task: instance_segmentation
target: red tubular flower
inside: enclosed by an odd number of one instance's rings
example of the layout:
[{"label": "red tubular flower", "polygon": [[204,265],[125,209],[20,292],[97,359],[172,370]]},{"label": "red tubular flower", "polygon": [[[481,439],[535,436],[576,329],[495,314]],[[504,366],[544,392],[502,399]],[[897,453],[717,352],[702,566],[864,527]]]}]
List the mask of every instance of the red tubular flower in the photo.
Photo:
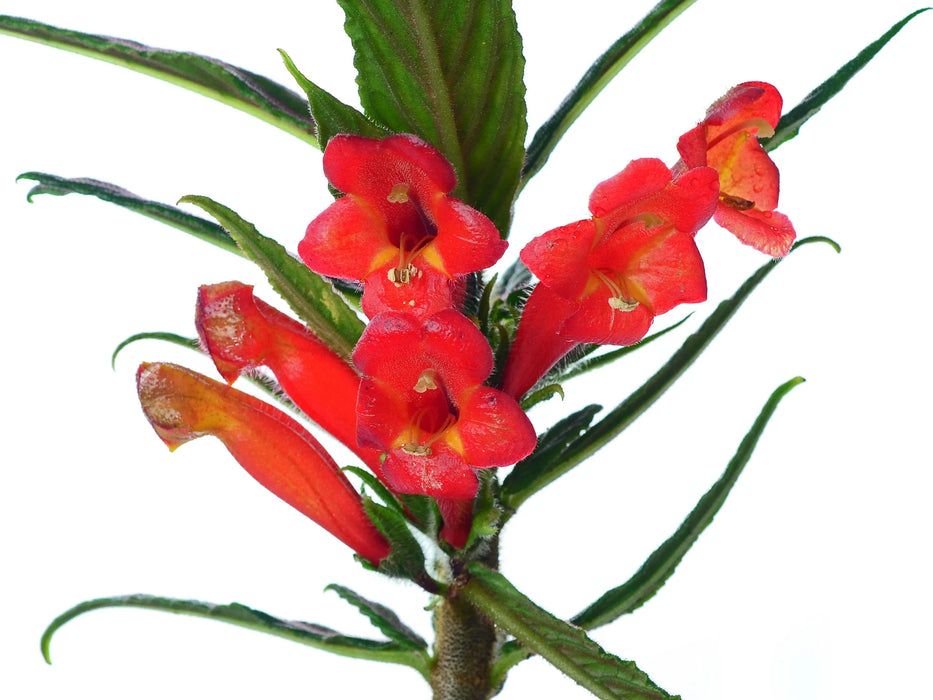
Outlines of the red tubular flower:
[{"label": "red tubular flower", "polygon": [[196,324],[202,344],[210,354],[219,372],[229,384],[241,374],[261,366],[269,368],[289,398],[312,420],[356,453],[376,474],[381,476],[380,451],[359,446],[356,437],[356,402],[361,379],[352,367],[299,323],[253,295],[253,287],[238,281],[199,287],[196,315]]},{"label": "red tubular flower", "polygon": [[537,440],[532,425],[517,403],[503,392],[483,385],[493,368],[492,350],[472,321],[450,308],[421,321],[412,315],[400,312],[382,312],[371,321],[354,351],[353,360],[363,377],[358,404],[358,438],[361,445],[378,448],[388,452],[383,467],[387,481],[396,492],[427,495],[450,499],[473,499],[479,483],[472,469],[511,465],[531,453]]},{"label": "red tubular flower", "polygon": [[389,554],[389,545],[367,518],[359,495],[321,445],[296,422],[280,411],[249,395],[177,365],[144,363],[138,370],[137,381],[139,398],[145,415],[159,436],[171,450],[193,439],[206,435],[218,437],[243,468],[264,487],[330,532],[369,561],[377,563]]},{"label": "red tubular flower", "polygon": [[457,185],[452,165],[435,149],[413,135],[397,135],[382,140],[342,134],[329,140],[323,159],[324,173],[333,186],[346,194],[310,223],[297,252],[310,269],[323,275],[364,282],[363,311],[371,318],[383,310],[405,311],[424,317],[455,304],[463,291],[462,276],[492,266],[507,249],[491,220],[479,212],[447,194]]},{"label": "red tubular flower", "polygon": [[777,89],[764,82],[748,82],[736,86],[710,107],[704,120],[681,137],[677,146],[685,169],[708,165],[719,171],[720,201],[714,216],[715,221],[738,237],[742,242],[775,257],[781,257],[788,252],[796,236],[793,226],[786,216],[776,211],[779,192],[779,173],[773,162],[758,142],[758,137],[772,136],[781,115],[782,99]]},{"label": "red tubular flower", "polygon": [[506,366],[503,389],[512,396],[522,396],[555,362],[577,343],[631,345],[645,336],[654,318],[681,303],[696,303],[707,298],[704,265],[694,241],[694,233],[707,222],[715,209],[719,190],[716,170],[704,167],[682,172],[677,177],[658,159],[641,159],[631,162],[623,171],[595,187],[588,204],[593,218],[556,228],[532,240],[521,252],[521,258],[540,281],[528,301]]}]

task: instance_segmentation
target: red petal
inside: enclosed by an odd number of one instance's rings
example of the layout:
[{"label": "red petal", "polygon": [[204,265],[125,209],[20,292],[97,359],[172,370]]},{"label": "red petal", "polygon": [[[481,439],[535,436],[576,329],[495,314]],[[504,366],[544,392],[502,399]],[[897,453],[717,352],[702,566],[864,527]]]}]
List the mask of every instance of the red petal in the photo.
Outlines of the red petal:
[{"label": "red petal", "polygon": [[704,122],[708,128],[707,137],[709,141],[739,124],[751,120],[760,119],[768,123],[772,128],[776,127],[781,115],[782,103],[781,95],[774,86],[763,82],[745,82],[731,89],[708,109]]},{"label": "red petal", "polygon": [[536,443],[536,433],[526,414],[512,397],[501,391],[480,385],[468,395],[460,409],[460,414],[455,429],[462,443],[464,457],[474,467],[488,467],[507,466],[515,463],[527,456],[533,451]]},{"label": "red petal", "polygon": [[456,177],[452,166],[437,149],[415,136],[408,134],[401,134],[382,139],[373,139],[340,133],[329,141],[324,153],[323,166],[326,177],[339,191],[361,195],[376,202],[384,202],[398,182],[410,183],[419,197],[428,199],[436,192],[449,193],[456,185]]},{"label": "red petal", "polygon": [[584,298],[578,311],[565,322],[561,334],[578,343],[592,343],[627,346],[642,339],[649,329],[653,319],[653,315],[644,304],[640,304],[631,311],[613,309],[609,304],[610,292],[602,285],[596,292]]},{"label": "red petal", "polygon": [[298,244],[298,254],[308,267],[319,274],[353,280],[362,280],[370,272],[398,255],[397,247],[390,241],[385,221],[363,202],[350,195],[337,200],[308,225],[304,239]]},{"label": "red petal", "polygon": [[755,208],[765,211],[770,211],[777,207],[779,190],[779,176],[778,169],[753,134],[748,131],[741,131],[723,140],[710,149],[708,155],[709,164],[719,171],[719,186],[723,193],[746,200],[754,204]]},{"label": "red petal", "polygon": [[[696,303],[706,299],[706,282],[703,261],[691,234],[670,230],[658,233],[637,223],[609,236],[594,250],[591,260],[593,268],[613,270],[622,281],[629,296],[647,306],[652,315],[659,315],[682,303]],[[619,314],[632,313],[616,310]]]},{"label": "red petal", "polygon": [[439,534],[444,539],[456,548],[461,548],[466,545],[472,524],[473,499],[455,499],[439,497],[436,502],[443,521],[443,526]]},{"label": "red petal", "polygon": [[455,285],[446,275],[429,266],[419,268],[420,275],[416,273],[408,283],[396,283],[389,279],[389,271],[397,268],[398,260],[396,256],[389,262],[375,270],[364,278],[364,290],[362,300],[362,309],[371,320],[383,311],[401,312],[422,318],[454,305]]},{"label": "red petal", "polygon": [[501,258],[508,246],[507,242],[501,239],[495,225],[481,212],[454,198],[444,197],[438,201],[432,212],[435,218],[437,233],[431,247],[432,251],[426,251],[425,256],[428,262],[442,270],[452,277],[474,272],[490,267]]},{"label": "red petal", "polygon": [[473,499],[478,489],[478,479],[464,458],[446,444],[441,442],[434,445],[429,456],[409,454],[402,449],[394,449],[387,455],[384,465],[387,481],[394,491],[400,493],[417,494],[456,499]]},{"label": "red petal", "polygon": [[590,275],[587,258],[596,240],[597,232],[596,226],[592,218],[553,229],[537,237],[528,243],[520,253],[520,258],[543,284],[569,301],[576,300],[582,293]]},{"label": "red petal", "polygon": [[793,226],[787,216],[775,211],[761,211],[754,209],[739,211],[721,203],[714,216],[714,220],[721,226],[736,235],[740,241],[776,258],[786,255],[789,251],[796,236]]},{"label": "red petal", "polygon": [[[671,172],[661,160],[652,158],[643,158],[632,161],[618,174],[600,183],[594,188],[589,201],[589,208],[593,216],[600,219],[615,214],[616,210],[623,209],[628,213],[640,201],[659,192],[671,182],[672,177]],[[635,213],[646,210],[634,208]],[[633,214],[625,213],[626,218]]]},{"label": "red petal", "polygon": [[243,468],[268,490],[326,529],[370,561],[378,562],[388,554],[389,546],[365,515],[360,497],[328,454],[312,436],[288,416],[253,397],[179,366],[166,364],[142,364],[137,375],[138,392],[144,413],[161,439],[172,449],[206,434],[219,438]]}]

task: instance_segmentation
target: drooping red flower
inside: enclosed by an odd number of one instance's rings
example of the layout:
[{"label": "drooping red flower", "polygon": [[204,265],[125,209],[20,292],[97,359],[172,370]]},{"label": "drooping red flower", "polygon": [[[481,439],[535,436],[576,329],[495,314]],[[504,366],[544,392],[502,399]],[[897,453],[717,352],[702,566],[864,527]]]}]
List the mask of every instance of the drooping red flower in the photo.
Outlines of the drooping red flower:
[{"label": "drooping red flower", "polygon": [[510,395],[521,396],[562,356],[578,343],[630,345],[644,338],[654,318],[682,303],[695,303],[706,299],[706,281],[703,263],[694,241],[694,233],[707,222],[715,209],[719,190],[717,172],[705,166],[682,172],[676,176],[658,159],[633,160],[622,172],[596,186],[589,200],[591,218],[554,229],[532,240],[521,252],[521,258],[540,281],[527,302],[507,364],[503,388]]},{"label": "drooping red flower", "polygon": [[358,403],[358,436],[360,444],[387,451],[383,469],[387,482],[398,493],[423,494],[445,499],[473,499],[479,485],[473,469],[511,465],[529,454],[537,441],[532,425],[515,400],[503,392],[483,385],[493,369],[492,352],[485,338],[471,321],[451,308],[422,320],[402,312],[382,312],[371,321],[353,353],[354,363],[363,376]]},{"label": "drooping red flower", "polygon": [[227,282],[199,287],[196,315],[196,324],[202,344],[211,356],[219,372],[229,384],[241,374],[263,366],[268,368],[291,400],[312,420],[356,453],[377,475],[381,476],[380,451],[359,446],[356,436],[356,403],[361,379],[355,369],[298,322],[253,295],[253,287],[239,282]]},{"label": "drooping red flower", "polygon": [[324,173],[333,186],[346,194],[311,222],[297,251],[307,265],[318,274],[364,282],[363,311],[371,318],[383,310],[405,311],[424,317],[461,301],[464,275],[492,266],[508,247],[488,217],[449,195],[457,184],[452,165],[433,147],[412,135],[395,135],[382,140],[342,134],[329,140],[323,159]]},{"label": "drooping red flower", "polygon": [[776,88],[764,82],[747,82],[734,87],[709,108],[703,121],[680,138],[677,148],[682,158],[681,168],[694,168],[707,165],[718,170],[721,194],[714,220],[747,244],[774,257],[781,257],[788,252],[796,236],[795,230],[787,217],[777,211],[779,191],[779,172],[757,138],[772,136],[781,116],[782,99]]},{"label": "drooping red flower", "polygon": [[193,439],[206,435],[218,437],[242,467],[268,490],[326,529],[370,562],[378,563],[389,554],[389,545],[365,515],[361,498],[323,447],[301,426],[282,412],[249,395],[177,365],[143,363],[137,373],[138,394],[145,415],[159,436],[171,450]]}]

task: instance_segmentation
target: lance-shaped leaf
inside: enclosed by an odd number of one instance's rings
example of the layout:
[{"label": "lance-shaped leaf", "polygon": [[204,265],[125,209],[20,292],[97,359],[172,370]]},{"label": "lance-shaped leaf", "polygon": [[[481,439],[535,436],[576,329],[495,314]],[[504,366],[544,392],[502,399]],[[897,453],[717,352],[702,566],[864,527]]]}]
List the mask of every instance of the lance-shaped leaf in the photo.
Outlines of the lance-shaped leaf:
[{"label": "lance-shaped leaf", "polygon": [[467,566],[472,579],[459,591],[460,595],[493,621],[501,629],[517,638],[529,649],[540,655],[557,668],[598,697],[605,700],[636,699],[668,699],[673,697],[658,686],[631,661],[623,660],[606,652],[579,628],[558,619],[538,606],[520,592],[502,575],[477,563],[472,563]]},{"label": "lance-shaped leaf", "polygon": [[358,609],[378,629],[388,638],[396,642],[402,647],[414,649],[427,649],[427,642],[415,632],[402,622],[396,613],[382,605],[366,599],[350,589],[336,584],[331,584],[324,590],[332,590],[349,603]]},{"label": "lance-shaped leaf", "polygon": [[16,180],[32,180],[38,182],[27,194],[28,201],[32,202],[36,195],[47,194],[57,196],[61,196],[73,193],[93,196],[133,211],[197,237],[230,252],[242,255],[241,251],[235,242],[223,227],[212,221],[195,216],[176,207],[142,198],[114,184],[87,178],[64,178],[50,174],[38,172],[28,172],[20,175]]},{"label": "lance-shaped leaf", "polygon": [[0,32],[109,62],[175,84],[219,101],[265,121],[317,147],[314,121],[308,114],[306,103],[298,94],[265,77],[216,59],[190,53],[153,48],[129,40],[72,31],[17,17],[0,16]]},{"label": "lance-shaped leaf", "polygon": [[566,131],[595,98],[631,59],[672,21],[696,0],[662,0],[636,25],[609,47],[590,67],[554,113],[536,132],[528,148],[522,175],[522,186],[540,170]]},{"label": "lance-shaped leaf", "polygon": [[327,280],[312,272],[302,263],[293,257],[277,242],[260,234],[253,225],[243,219],[234,211],[206,197],[200,196],[185,196],[180,201],[198,206],[214,216],[235,240],[246,255],[264,271],[273,287],[314,334],[341,356],[348,357],[363,331],[363,323]]},{"label": "lance-shaped leaf", "polygon": [[508,0],[478,2],[410,0],[403,3],[378,0],[339,0],[347,16],[345,27],[353,43],[361,103],[370,118],[394,131],[416,134],[440,150],[453,165],[459,181],[454,196],[479,209],[494,221],[503,237],[507,234],[512,203],[517,190],[524,151],[526,125],[523,75],[524,61],[514,13]]},{"label": "lance-shaped leaf", "polygon": [[380,641],[343,635],[327,627],[305,622],[283,620],[237,603],[220,605],[197,601],[176,599],[137,594],[96,599],[84,602],[68,610],[54,620],[42,634],[41,649],[46,662],[51,663],[50,644],[54,633],[69,621],[86,612],[103,608],[124,607],[144,608],[217,620],[245,628],[263,632],[309,646],[345,656],[410,666],[429,680],[429,661],[426,653],[422,650],[393,641]]},{"label": "lance-shaped leaf", "polygon": [[772,137],[760,140],[766,151],[771,151],[797,135],[801,126],[821,109],[824,104],[841,91],[849,80],[858,72],[915,16],[931,8],[923,8],[910,14],[895,24],[877,40],[871,43],[854,58],[843,66],[832,76],[808,94],[800,104],[782,116]]},{"label": "lance-shaped leaf", "polygon": [[599,405],[592,404],[562,419],[538,437],[536,449],[531,455],[516,464],[512,471],[504,479],[500,492],[500,499],[512,513],[527,496],[538,491],[563,472],[554,473],[554,469],[562,464],[562,456],[568,445],[589,427],[595,415],[603,408]]},{"label": "lance-shaped leaf", "polygon": [[[668,580],[686,553],[717,514],[748,462],[767,424],[782,399],[795,387],[804,381],[802,377],[795,377],[777,388],[770,396],[721,477],[705,494],[674,534],[652,553],[640,568],[628,581],[606,593],[569,621],[573,624],[588,630],[607,624],[639,607],[655,594]],[[505,644],[496,665],[495,673],[501,677],[508,669],[531,655],[531,651],[513,640]]]},{"label": "lance-shaped leaf", "polygon": [[[430,592],[438,592],[442,586],[430,576],[425,569],[425,559],[424,552],[412,533],[405,517],[395,509],[377,503],[368,497],[364,497],[364,506],[367,514],[373,523],[389,542],[391,547],[391,554],[381,561],[377,570],[389,576],[399,578],[408,578]],[[365,566],[370,566],[364,561],[360,562]]]},{"label": "lance-shaped leaf", "polygon": [[[583,461],[617,436],[660,398],[667,389],[686,371],[724,327],[752,292],[785,257],[767,262],[745,281],[731,298],[720,303],[716,309],[655,374],[598,422],[569,444],[560,456],[559,462],[548,466],[548,481],[536,480],[521,489],[513,488],[509,494],[508,503],[512,506],[525,500],[538,490]],[[839,251],[837,243],[823,237],[811,237],[797,241],[791,252],[803,245],[815,242],[826,242]]]},{"label": "lance-shaped leaf", "polygon": [[805,380],[801,377],[796,377],[779,386],[770,396],[721,477],[704,495],[674,534],[652,553],[639,570],[624,584],[607,592],[602,597],[573,618],[571,622],[585,629],[592,629],[610,622],[640,606],[655,594],[673,573],[685,554],[710,523],[725,501],[749,460],[767,424],[784,396]]},{"label": "lance-shaped leaf", "polygon": [[345,133],[374,138],[386,137],[391,133],[371,121],[363,114],[354,108],[338,100],[311,81],[301,73],[287,53],[280,49],[286,67],[308,97],[310,111],[316,123],[318,144],[322,150],[333,136],[339,133]]}]

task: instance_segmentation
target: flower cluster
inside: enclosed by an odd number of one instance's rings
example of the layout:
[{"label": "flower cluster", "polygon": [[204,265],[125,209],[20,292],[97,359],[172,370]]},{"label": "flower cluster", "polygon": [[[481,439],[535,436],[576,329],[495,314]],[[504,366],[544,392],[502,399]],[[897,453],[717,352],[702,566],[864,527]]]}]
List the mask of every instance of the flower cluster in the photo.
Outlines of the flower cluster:
[{"label": "flower cluster", "polygon": [[[138,372],[139,397],[147,417],[170,449],[204,434],[218,437],[242,466],[265,487],[334,534],[370,562],[378,563],[389,554],[389,544],[367,517],[361,497],[320,444],[295,419],[229,386],[241,375],[263,367],[306,416],[345,445],[394,493],[434,497],[444,521],[441,536],[455,548],[466,545],[478,486],[477,470],[511,465],[532,453],[537,436],[519,401],[560,358],[580,343],[630,345],[644,338],[656,315],[706,298],[705,270],[694,236],[712,218],[744,242],[777,257],[787,252],[794,238],[793,227],[777,207],[778,173],[756,137],[772,134],[782,106],[776,89],[761,82],[738,85],[710,108],[703,122],[682,136],[677,146],[682,159],[671,168],[654,158],[637,159],[591,192],[588,218],[550,230],[531,241],[519,256],[539,281],[527,299],[505,365],[498,374],[489,341],[464,311],[468,278],[498,262],[508,246],[490,220],[478,210],[451,196],[457,181],[451,164],[433,147],[411,134],[375,139],[343,134],[330,139],[323,157],[324,174],[341,196],[310,223],[297,252],[314,273],[362,284],[361,308],[369,321],[348,362],[298,322],[255,297],[251,286],[234,281],[200,288],[195,319],[202,347],[209,353],[226,385],[170,364],[144,364]],[[490,385],[490,376],[501,376],[501,386]]]}]

